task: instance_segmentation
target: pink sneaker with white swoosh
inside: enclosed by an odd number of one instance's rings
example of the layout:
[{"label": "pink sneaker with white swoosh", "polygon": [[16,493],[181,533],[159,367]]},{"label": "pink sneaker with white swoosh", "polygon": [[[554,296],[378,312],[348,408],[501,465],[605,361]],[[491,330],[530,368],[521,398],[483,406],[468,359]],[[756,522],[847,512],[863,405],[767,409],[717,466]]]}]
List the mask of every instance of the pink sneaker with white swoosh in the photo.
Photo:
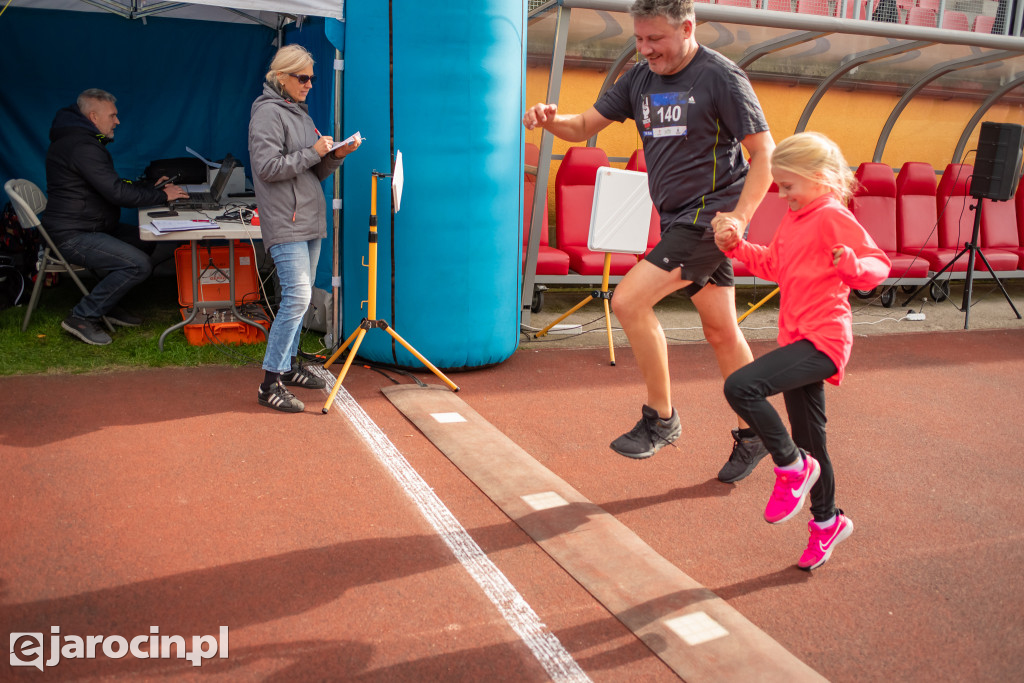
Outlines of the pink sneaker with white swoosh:
[{"label": "pink sneaker with white swoosh", "polygon": [[814,458],[807,454],[803,454],[804,466],[802,470],[793,471],[775,468],[776,482],[772,493],[764,512],[764,517],[767,522],[775,524],[787,521],[795,515],[802,507],[808,493],[820,475],[820,465]]},{"label": "pink sneaker with white swoosh", "polygon": [[840,511],[837,512],[836,520],[832,525],[824,529],[819,528],[815,520],[809,521],[810,537],[808,545],[797,563],[801,569],[809,570],[818,568],[828,560],[835,546],[853,533],[854,527],[853,522]]}]

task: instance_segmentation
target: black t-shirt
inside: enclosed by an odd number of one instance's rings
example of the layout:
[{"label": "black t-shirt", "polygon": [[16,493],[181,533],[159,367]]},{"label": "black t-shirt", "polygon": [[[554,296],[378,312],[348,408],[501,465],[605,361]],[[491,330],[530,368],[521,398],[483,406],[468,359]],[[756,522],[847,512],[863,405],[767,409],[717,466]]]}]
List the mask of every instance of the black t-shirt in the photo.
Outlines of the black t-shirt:
[{"label": "black t-shirt", "polygon": [[693,60],[680,72],[665,77],[653,73],[645,61],[626,72],[593,106],[605,118],[621,122],[628,118],[635,120],[643,145],[652,199],[661,217],[662,232],[672,225],[708,227],[716,212],[733,210],[738,200],[748,168],[740,142],[749,135],[769,130],[759,103],[746,75],[737,65],[715,51],[700,46]]}]

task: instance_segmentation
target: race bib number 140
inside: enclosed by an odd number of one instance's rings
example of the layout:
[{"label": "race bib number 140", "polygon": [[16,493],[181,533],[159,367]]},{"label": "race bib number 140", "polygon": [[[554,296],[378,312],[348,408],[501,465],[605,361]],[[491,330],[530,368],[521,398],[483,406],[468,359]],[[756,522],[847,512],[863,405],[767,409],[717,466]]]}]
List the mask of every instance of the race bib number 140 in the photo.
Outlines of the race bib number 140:
[{"label": "race bib number 140", "polygon": [[643,124],[645,132],[656,138],[687,135],[687,114],[688,104],[693,102],[688,93],[671,92],[673,93],[656,93],[644,96],[643,103]]}]

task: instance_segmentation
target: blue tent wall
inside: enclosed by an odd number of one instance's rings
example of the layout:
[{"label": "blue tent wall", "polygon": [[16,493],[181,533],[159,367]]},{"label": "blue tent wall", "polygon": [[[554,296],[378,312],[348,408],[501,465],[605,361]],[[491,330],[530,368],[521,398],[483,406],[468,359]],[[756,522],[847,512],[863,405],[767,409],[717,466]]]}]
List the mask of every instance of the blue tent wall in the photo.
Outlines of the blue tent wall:
[{"label": "blue tent wall", "polygon": [[[418,351],[441,368],[477,367],[505,360],[518,345],[522,208],[522,128],[525,18],[524,3],[514,0],[452,0],[446,3],[424,3],[417,0],[394,0],[389,3],[348,3],[346,14],[345,117],[349,128],[361,130],[368,140],[344,165],[344,333],[349,335],[366,313],[367,269],[361,266],[366,256],[371,172],[390,172],[393,150],[403,153],[405,180],[400,212],[391,216],[390,179],[380,180],[377,207],[379,242],[377,317],[388,321]],[[384,333],[367,334],[359,355],[374,361],[420,368],[419,362]],[[393,53],[393,82],[388,66]]]},{"label": "blue tent wall", "polygon": [[95,86],[115,94],[121,121],[110,149],[119,173],[125,178],[137,178],[152,159],[186,156],[186,144],[210,159],[219,159],[229,152],[242,160],[248,170],[247,133],[250,104],[256,96],[273,50],[274,31],[262,26],[151,17],[146,23],[104,13],[46,10],[8,7],[0,21],[0,40],[12,75],[16,73],[19,87],[4,87],[0,102],[0,185],[11,177],[25,177],[45,189],[45,158],[50,124],[57,109],[72,104],[80,91]]}]

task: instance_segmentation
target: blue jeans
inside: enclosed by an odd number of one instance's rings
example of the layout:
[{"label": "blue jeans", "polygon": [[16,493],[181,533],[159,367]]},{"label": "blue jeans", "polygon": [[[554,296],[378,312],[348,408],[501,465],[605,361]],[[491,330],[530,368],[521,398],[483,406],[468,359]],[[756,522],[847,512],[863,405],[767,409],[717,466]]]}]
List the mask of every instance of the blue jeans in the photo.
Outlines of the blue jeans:
[{"label": "blue jeans", "polygon": [[114,234],[82,232],[55,236],[54,241],[66,260],[70,263],[107,273],[72,310],[72,316],[93,319],[98,318],[110,312],[131,289],[147,279],[153,270],[150,256],[143,249],[150,246],[143,244],[139,237],[138,227],[121,223]]},{"label": "blue jeans", "polygon": [[281,288],[281,300],[278,312],[269,332],[263,367],[265,371],[283,373],[290,371],[292,359],[298,352],[302,328],[302,321],[311,301],[313,277],[319,260],[321,238],[306,241],[278,244],[269,247],[269,252],[274,262]]}]

